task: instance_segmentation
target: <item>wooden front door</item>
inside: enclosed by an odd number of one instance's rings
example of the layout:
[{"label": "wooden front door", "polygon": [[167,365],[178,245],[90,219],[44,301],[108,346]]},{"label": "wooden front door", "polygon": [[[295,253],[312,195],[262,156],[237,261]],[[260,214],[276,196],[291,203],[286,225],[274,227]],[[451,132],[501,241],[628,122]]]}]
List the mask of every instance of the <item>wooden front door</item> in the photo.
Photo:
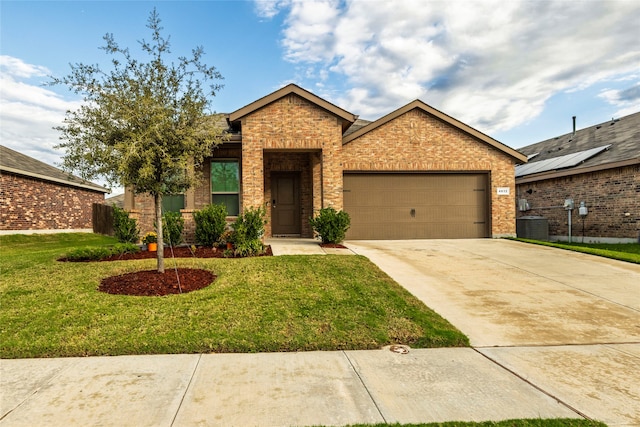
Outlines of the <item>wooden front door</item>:
[{"label": "wooden front door", "polygon": [[272,173],[271,178],[271,212],[272,236],[293,235],[301,235],[300,190],[300,177],[299,173]]}]

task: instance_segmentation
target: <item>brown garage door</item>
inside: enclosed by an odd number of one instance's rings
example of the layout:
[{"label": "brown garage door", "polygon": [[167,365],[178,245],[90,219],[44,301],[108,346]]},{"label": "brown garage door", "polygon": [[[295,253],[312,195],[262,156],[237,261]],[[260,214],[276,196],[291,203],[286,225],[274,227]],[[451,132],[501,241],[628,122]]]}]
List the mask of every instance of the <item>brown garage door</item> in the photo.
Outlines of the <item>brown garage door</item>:
[{"label": "brown garage door", "polygon": [[377,174],[349,173],[344,175],[344,209],[351,216],[351,226],[347,234],[347,239],[413,239],[446,238],[471,238],[488,237],[489,225],[488,178],[487,174],[454,174],[450,173],[432,174],[407,173],[403,174]]}]

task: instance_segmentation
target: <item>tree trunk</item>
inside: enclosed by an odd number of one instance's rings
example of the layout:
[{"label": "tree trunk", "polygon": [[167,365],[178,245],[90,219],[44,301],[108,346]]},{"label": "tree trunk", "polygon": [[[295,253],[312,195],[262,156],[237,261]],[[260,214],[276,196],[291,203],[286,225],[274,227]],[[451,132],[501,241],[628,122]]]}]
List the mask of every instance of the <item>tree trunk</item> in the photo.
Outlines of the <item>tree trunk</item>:
[{"label": "tree trunk", "polygon": [[158,273],[165,273],[164,262],[163,227],[162,216],[162,195],[157,193],[154,197],[155,209],[157,240],[158,247],[157,250],[157,267]]}]

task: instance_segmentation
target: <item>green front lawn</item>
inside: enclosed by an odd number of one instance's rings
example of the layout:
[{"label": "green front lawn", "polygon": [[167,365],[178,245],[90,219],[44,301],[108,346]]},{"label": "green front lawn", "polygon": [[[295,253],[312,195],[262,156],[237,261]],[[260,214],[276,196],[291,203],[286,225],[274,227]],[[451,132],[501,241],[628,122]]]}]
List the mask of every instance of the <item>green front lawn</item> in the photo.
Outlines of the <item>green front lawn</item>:
[{"label": "green front lawn", "polygon": [[553,247],[580,252],[628,262],[640,264],[640,244],[636,243],[624,244],[606,244],[586,243],[550,242],[535,240],[518,238],[513,240]]},{"label": "green front lawn", "polygon": [[[236,259],[176,259],[177,267],[210,269],[219,278],[205,289],[185,294],[162,297],[136,297],[104,294],[96,290],[103,277],[154,268],[155,260],[82,263],[62,263],[55,260],[76,247],[114,244],[114,239],[90,234],[59,234],[38,236],[0,236],[0,357],[9,358],[139,354],[222,352],[259,352],[350,349],[372,349],[396,342],[416,347],[468,346],[468,338],[412,296],[363,256],[291,256]],[[167,268],[173,268],[174,260],[166,259]]]}]

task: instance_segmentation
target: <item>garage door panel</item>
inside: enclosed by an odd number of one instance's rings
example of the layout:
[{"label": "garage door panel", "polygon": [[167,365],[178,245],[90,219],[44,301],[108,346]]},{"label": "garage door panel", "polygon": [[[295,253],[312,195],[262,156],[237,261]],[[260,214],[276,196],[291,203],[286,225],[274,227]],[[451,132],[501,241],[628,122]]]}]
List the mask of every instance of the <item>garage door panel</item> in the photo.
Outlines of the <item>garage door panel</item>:
[{"label": "garage door panel", "polygon": [[346,237],[350,239],[400,239],[423,238],[467,238],[488,237],[488,217],[489,213],[487,195],[488,178],[486,174],[408,174],[344,174],[344,207],[351,217],[351,227]]}]

